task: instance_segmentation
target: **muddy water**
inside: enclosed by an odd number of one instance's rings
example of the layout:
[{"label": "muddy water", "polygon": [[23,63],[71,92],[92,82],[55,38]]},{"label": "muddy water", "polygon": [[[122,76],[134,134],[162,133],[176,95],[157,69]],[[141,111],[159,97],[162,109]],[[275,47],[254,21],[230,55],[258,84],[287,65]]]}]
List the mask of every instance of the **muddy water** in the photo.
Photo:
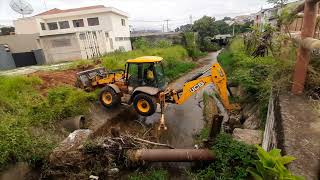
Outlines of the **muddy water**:
[{"label": "muddy water", "polygon": [[[209,86],[203,90],[190,98],[182,105],[168,104],[165,114],[166,123],[168,130],[162,133],[160,140],[163,143],[167,143],[177,148],[194,148],[193,136],[197,133],[203,128],[205,123],[203,119],[202,100],[203,91],[212,91],[213,87]],[[199,61],[202,65],[202,67],[196,69],[172,83],[169,86],[174,89],[182,88],[184,83],[193,76],[198,73],[206,70],[210,68],[212,64],[217,62],[217,57],[218,53],[209,53],[209,55]],[[146,123],[151,123],[158,122],[160,118],[160,114],[159,113],[147,118]]]}]

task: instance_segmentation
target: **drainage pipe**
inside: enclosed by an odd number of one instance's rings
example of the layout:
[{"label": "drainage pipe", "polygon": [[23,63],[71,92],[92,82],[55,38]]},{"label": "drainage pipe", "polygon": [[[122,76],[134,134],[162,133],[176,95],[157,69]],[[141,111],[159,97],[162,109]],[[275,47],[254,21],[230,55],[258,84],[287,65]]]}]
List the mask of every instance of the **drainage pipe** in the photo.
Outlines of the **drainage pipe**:
[{"label": "drainage pipe", "polygon": [[137,150],[128,150],[127,154],[130,160],[134,162],[142,161],[153,162],[182,162],[203,161],[211,161],[215,159],[215,156],[213,152],[207,149],[141,149]]}]

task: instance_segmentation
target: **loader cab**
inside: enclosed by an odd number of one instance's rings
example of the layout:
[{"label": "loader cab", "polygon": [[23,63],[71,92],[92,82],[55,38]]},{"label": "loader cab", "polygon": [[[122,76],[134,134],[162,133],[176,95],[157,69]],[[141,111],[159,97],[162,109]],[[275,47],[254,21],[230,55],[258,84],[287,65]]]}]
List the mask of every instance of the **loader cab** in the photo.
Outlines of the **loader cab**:
[{"label": "loader cab", "polygon": [[144,56],[146,57],[141,57],[134,59],[128,60],[126,66],[126,80],[127,84],[129,87],[133,87],[134,89],[138,87],[152,87],[162,89],[164,89],[166,85],[166,81],[164,73],[164,71],[162,63],[163,58],[155,56]]}]

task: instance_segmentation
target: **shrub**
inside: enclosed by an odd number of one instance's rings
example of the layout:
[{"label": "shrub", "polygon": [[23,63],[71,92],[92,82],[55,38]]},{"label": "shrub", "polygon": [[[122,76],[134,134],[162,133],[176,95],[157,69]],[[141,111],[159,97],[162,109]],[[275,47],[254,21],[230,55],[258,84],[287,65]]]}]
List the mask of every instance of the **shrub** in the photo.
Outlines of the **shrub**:
[{"label": "shrub", "polygon": [[255,168],[251,167],[247,170],[256,180],[271,179],[269,180],[276,179],[286,179],[295,180],[304,179],[304,178],[292,175],[291,172],[284,166],[292,162],[296,158],[289,156],[281,156],[281,150],[279,149],[274,149],[269,152],[267,152],[259,146],[257,146],[258,152],[257,150],[257,154],[259,158],[260,159],[255,162]]},{"label": "shrub", "polygon": [[157,48],[168,48],[172,46],[172,42],[169,41],[164,39],[162,39],[157,41],[156,40],[154,47]]},{"label": "shrub", "polygon": [[151,48],[152,46],[151,41],[150,43],[147,39],[143,38],[138,38],[134,40],[132,44],[133,48],[136,49],[144,49]]},{"label": "shrub", "polygon": [[244,179],[248,178],[249,174],[246,170],[250,167],[254,167],[254,162],[257,158],[256,153],[256,148],[253,146],[247,145],[241,142],[232,139],[231,135],[224,134],[220,134],[216,139],[212,148],[213,152],[215,153],[216,157],[215,161],[206,168],[200,171],[196,174],[194,174],[195,179]]},{"label": "shrub", "polygon": [[217,51],[221,49],[221,48],[218,44],[211,42],[211,41],[210,37],[205,37],[203,41],[200,48],[202,51],[210,51],[208,52]]},{"label": "shrub", "polygon": [[197,41],[196,34],[193,32],[186,32],[183,34],[184,39],[184,43],[190,57],[195,58],[193,59],[197,58],[202,57],[206,55],[206,53],[201,52],[197,45]]}]

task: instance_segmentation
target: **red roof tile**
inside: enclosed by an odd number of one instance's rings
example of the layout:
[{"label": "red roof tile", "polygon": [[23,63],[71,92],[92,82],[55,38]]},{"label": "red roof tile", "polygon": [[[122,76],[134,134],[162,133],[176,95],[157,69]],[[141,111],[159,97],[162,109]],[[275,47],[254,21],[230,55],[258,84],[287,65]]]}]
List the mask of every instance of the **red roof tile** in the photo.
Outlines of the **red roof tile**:
[{"label": "red roof tile", "polygon": [[36,15],[35,16],[49,15],[62,13],[71,12],[86,10],[96,9],[100,8],[104,8],[106,6],[102,5],[95,5],[97,6],[92,6],[77,8],[63,10],[56,8],[52,9]]}]

